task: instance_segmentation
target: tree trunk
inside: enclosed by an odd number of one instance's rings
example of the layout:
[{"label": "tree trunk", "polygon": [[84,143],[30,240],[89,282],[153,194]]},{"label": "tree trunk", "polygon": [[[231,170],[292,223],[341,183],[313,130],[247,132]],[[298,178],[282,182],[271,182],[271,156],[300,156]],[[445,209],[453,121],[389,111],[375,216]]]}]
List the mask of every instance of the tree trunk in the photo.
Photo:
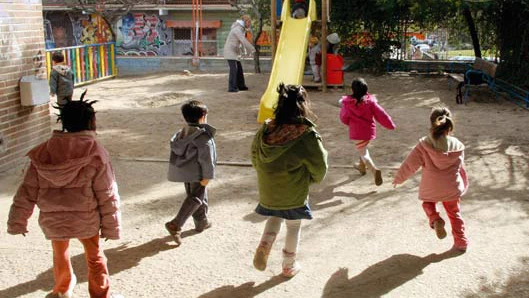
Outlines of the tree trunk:
[{"label": "tree trunk", "polygon": [[262,29],[263,27],[263,21],[262,17],[259,17],[258,28],[258,30],[254,37],[253,43],[256,50],[254,57],[254,72],[257,73],[261,73],[259,56],[260,58],[260,46],[256,44],[261,35],[263,31]]},{"label": "tree trunk", "polygon": [[482,57],[481,52],[480,45],[478,37],[478,33],[472,16],[470,10],[469,6],[467,4],[463,4],[463,15],[467,23],[471,37],[473,45],[475,57],[479,57],[480,58]]}]

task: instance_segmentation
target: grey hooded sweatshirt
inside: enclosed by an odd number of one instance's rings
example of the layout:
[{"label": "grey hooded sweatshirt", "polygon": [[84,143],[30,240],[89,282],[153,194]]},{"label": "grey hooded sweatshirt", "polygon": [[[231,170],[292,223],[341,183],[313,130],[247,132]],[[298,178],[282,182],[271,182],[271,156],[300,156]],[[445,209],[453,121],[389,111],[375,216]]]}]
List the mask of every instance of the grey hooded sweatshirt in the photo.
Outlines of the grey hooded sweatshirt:
[{"label": "grey hooded sweatshirt", "polygon": [[67,97],[71,99],[73,93],[74,83],[74,75],[70,67],[66,65],[60,64],[59,65],[55,65],[52,69],[50,76],[50,83],[49,81],[50,89],[50,94],[56,94],[59,101]]},{"label": "grey hooded sweatshirt", "polygon": [[174,182],[198,182],[204,179],[213,179],[215,175],[216,153],[216,149],[214,139],[216,129],[208,124],[193,124],[189,123],[172,137],[170,141],[170,161],[168,173],[168,180]]}]

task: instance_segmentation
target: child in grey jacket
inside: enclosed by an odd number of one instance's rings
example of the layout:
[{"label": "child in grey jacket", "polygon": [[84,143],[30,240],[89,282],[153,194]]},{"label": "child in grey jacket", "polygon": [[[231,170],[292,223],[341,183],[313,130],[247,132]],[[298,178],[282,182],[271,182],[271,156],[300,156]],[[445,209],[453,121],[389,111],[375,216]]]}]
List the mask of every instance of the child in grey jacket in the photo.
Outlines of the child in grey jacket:
[{"label": "child in grey jacket", "polygon": [[52,54],[52,58],[53,66],[50,75],[49,85],[50,89],[50,96],[57,96],[57,103],[64,105],[67,101],[72,99],[73,92],[74,86],[74,75],[70,67],[64,63],[64,56],[61,51],[57,51]]},{"label": "child in grey jacket", "polygon": [[208,199],[206,187],[209,181],[214,178],[214,174],[216,161],[216,152],[215,143],[213,138],[215,134],[215,128],[207,124],[207,116],[208,110],[206,105],[200,101],[192,100],[185,103],[181,109],[184,118],[187,123],[184,127],[173,136],[170,142],[171,154],[168,175],[168,180],[175,182],[184,182],[186,193],[186,197],[178,213],[174,219],[165,224],[167,231],[171,234],[178,245],[182,243],[181,233],[183,225],[189,217],[193,217],[196,231],[200,232],[212,226],[211,221],[207,219],[208,207]]}]

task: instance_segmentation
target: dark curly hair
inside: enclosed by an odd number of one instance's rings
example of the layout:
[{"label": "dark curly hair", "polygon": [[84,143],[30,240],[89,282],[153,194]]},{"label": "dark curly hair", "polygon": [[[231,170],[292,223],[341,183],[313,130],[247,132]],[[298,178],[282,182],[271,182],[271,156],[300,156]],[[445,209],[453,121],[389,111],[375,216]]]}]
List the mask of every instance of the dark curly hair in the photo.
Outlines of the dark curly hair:
[{"label": "dark curly hair", "polygon": [[277,89],[279,95],[277,104],[274,111],[275,123],[279,125],[296,123],[302,117],[316,118],[315,114],[311,111],[307,93],[303,86],[299,85],[287,85],[280,83]]},{"label": "dark curly hair", "polygon": [[57,122],[61,122],[63,127],[63,131],[72,132],[77,132],[85,130],[93,130],[92,123],[95,116],[95,111],[92,105],[97,102],[96,100],[92,101],[84,100],[87,90],[85,90],[82,94],[79,101],[77,101],[66,99],[66,102],[63,104],[58,104],[53,107],[59,110]]}]

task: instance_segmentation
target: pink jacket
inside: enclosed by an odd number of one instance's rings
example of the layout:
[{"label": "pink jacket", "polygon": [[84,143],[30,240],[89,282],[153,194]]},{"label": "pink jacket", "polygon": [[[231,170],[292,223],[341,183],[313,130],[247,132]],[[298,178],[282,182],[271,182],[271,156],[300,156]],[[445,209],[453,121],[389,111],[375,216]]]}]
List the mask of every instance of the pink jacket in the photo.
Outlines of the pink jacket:
[{"label": "pink jacket", "polygon": [[101,231],[101,238],[119,239],[121,227],[121,215],[119,209],[120,199],[108,153],[100,143],[96,140],[94,131],[84,131],[76,133],[69,133],[54,131],[52,137],[47,141],[31,150],[28,154],[31,162],[23,181],[15,196],[10,210],[8,222],[8,233],[13,235],[27,233],[27,224],[36,204],[40,210],[39,219],[39,224],[47,239],[56,240],[64,240],[72,238],[89,238],[95,236]]},{"label": "pink jacket", "polygon": [[350,96],[343,96],[340,101],[341,102],[340,119],[342,123],[349,126],[349,138],[352,140],[372,140],[376,138],[376,125],[375,120],[381,124],[384,127],[391,130],[395,129],[395,125],[391,118],[377,102],[375,97],[368,93],[360,104],[356,107],[356,100]]},{"label": "pink jacket", "polygon": [[[464,146],[457,138],[449,136],[439,140],[445,142],[445,146],[437,146],[436,141],[429,137],[422,138],[408,156],[400,167],[394,178],[393,184],[401,184],[410,177],[422,166],[422,174],[419,189],[419,199],[425,201],[449,201],[459,199],[466,191],[469,184],[464,166]],[[444,147],[445,150],[433,148]]]}]

